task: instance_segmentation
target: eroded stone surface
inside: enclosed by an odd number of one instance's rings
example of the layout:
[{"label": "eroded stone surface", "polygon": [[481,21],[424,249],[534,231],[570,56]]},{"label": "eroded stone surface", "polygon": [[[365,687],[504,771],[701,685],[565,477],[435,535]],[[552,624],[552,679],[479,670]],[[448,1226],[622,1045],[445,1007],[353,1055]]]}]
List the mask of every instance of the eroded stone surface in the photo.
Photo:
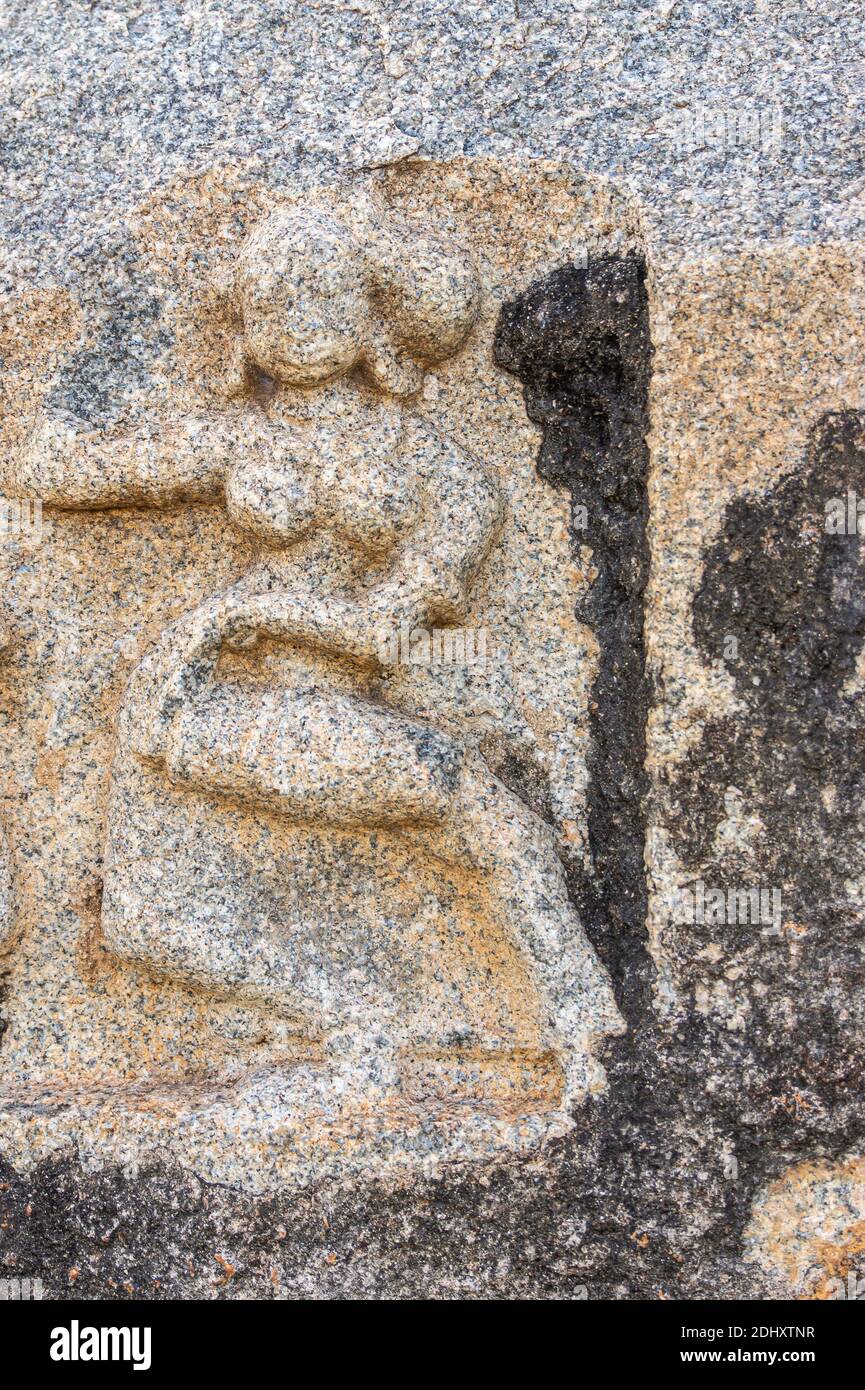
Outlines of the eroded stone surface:
[{"label": "eroded stone surface", "polygon": [[[432,4],[419,27],[389,5],[237,6],[198,9],[12,6],[1,42],[11,45],[0,327],[3,490],[42,490],[41,542],[4,536],[0,727],[11,878],[1,977],[0,1260],[61,1296],[371,1296],[823,1297],[862,1272],[861,960],[858,537],[825,530],[824,503],[860,487],[862,393],[862,183],[854,50],[860,21],[856,6],[754,7],[493,5],[488,20]],[[626,507],[573,460],[604,455],[583,407],[590,387],[619,409],[614,356],[529,420],[518,380],[493,362],[495,331],[543,345],[544,324],[499,313],[626,264],[646,264],[644,306],[619,326],[651,337],[647,451],[629,454],[641,494]],[[344,660],[287,646],[286,632],[314,620],[320,640],[335,615],[327,581],[361,556],[352,580],[376,584],[422,512],[427,478],[451,468],[489,498],[488,520],[471,539],[462,502],[434,557],[471,553],[458,623],[486,636],[484,659],[429,663],[449,625],[432,616],[409,666],[393,636]],[[557,922],[552,951],[502,907],[501,855],[482,863],[490,806],[454,859],[449,819],[468,775],[495,791],[496,843],[511,812],[526,879],[515,908],[540,891]],[[318,734],[306,778],[328,771],[316,824],[298,821],[297,782],[269,746],[236,743],[237,730],[298,728],[298,713]],[[376,758],[360,783],[321,756],[337,708],[357,752],[372,729],[416,776],[394,782]],[[301,293],[327,294],[316,351],[301,361],[278,285]],[[201,644],[180,674],[181,714],[158,665],[186,635]],[[377,822],[345,825],[347,785],[376,787]],[[626,604],[600,612],[603,583],[639,549]],[[615,834],[599,833],[617,766],[630,790]],[[282,545],[296,549],[303,611],[286,606]],[[436,811],[410,839],[398,823],[409,804]],[[396,1084],[419,1124],[378,1103]],[[307,954],[281,954],[276,914]],[[755,891],[759,921],[728,915]],[[321,364],[352,379],[312,386]]]},{"label": "eroded stone surface", "polygon": [[865,1163],[858,1154],[834,1163],[826,1160],[801,1163],[784,1174],[758,1196],[751,1221],[745,1233],[746,1258],[762,1267],[774,1280],[777,1296],[858,1301],[862,1298],[861,1258],[865,1245],[865,1227],[863,1223]]}]

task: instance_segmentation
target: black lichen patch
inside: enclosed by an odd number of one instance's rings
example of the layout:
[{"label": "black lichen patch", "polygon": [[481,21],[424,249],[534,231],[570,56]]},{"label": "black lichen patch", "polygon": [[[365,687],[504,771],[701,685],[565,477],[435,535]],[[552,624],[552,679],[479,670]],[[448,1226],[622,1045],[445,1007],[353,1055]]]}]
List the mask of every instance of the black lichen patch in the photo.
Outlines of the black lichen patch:
[{"label": "black lichen patch", "polygon": [[856,499],[865,496],[865,414],[843,411],[820,420],[803,467],[764,496],[739,498],[727,508],[722,534],[706,556],[702,583],[694,604],[694,634],[707,661],[723,663],[734,682],[740,713],[707,722],[702,741],[670,782],[669,830],[683,860],[707,887],[774,890],[779,899],[777,930],[738,917],[683,933],[682,946],[695,953],[710,940],[719,941],[725,953],[719,977],[732,971],[745,987],[753,1066],[743,1095],[797,1107],[800,1124],[827,1145],[860,1137],[865,1127],[859,1095],[865,1052],[865,962],[863,958],[862,843],[865,832],[865,683],[857,673],[865,645],[865,539],[856,534]]},{"label": "black lichen patch", "polygon": [[577,615],[593,628],[599,644],[599,664],[591,695],[592,737],[588,759],[588,834],[591,864],[586,874],[570,869],[572,890],[589,936],[623,988],[625,1008],[634,989],[645,995],[651,975],[644,950],[647,895],[644,864],[646,779],[644,765],[650,691],[646,671],[643,629],[643,602],[649,567],[647,532],[648,404],[651,352],[644,264],[636,257],[601,256],[584,269],[565,267],[545,277],[502,309],[495,337],[494,360],[524,383],[527,414],[544,429],[537,465],[540,477],[571,492],[574,548],[589,547],[595,575]]},{"label": "black lichen patch", "polygon": [[[706,559],[702,583],[694,603],[694,633],[708,661],[722,663],[733,678],[743,714],[709,725],[710,756],[699,749],[679,785],[681,813],[675,833],[685,856],[695,863],[706,860],[724,810],[724,788],[748,784],[753,810],[774,827],[766,837],[777,882],[788,888],[792,909],[811,909],[834,894],[833,881],[856,870],[849,852],[850,829],[856,829],[865,773],[861,760],[865,712],[855,670],[865,642],[865,547],[857,534],[835,529],[836,501],[843,507],[842,525],[855,511],[855,497],[865,497],[865,415],[849,412],[827,416],[817,429],[805,468],[764,497],[738,499],[728,509],[723,533]],[[824,854],[826,843],[834,845],[831,857]]]},{"label": "black lichen patch", "polygon": [[[174,1166],[158,1165],[131,1176],[115,1166],[87,1173],[74,1158],[54,1158],[24,1176],[0,1160],[0,1259],[5,1278],[41,1278],[48,1298],[118,1300],[197,1298],[490,1298],[650,1297],[698,1288],[709,1278],[713,1294],[736,1288],[729,1275],[715,1279],[704,1263],[680,1253],[679,1232],[690,1226],[690,1242],[707,1231],[703,1211],[718,1196],[715,1174],[703,1175],[700,1209],[693,1207],[695,1193],[677,1179],[676,1164],[701,1160],[698,1146],[659,1148],[642,1113],[642,1097],[634,1088],[629,1094],[630,1113],[617,1113],[618,1131],[596,1131],[594,1141],[550,1152],[544,1168],[515,1162],[478,1173],[456,1170],[397,1189],[379,1185],[322,1187],[305,1193],[256,1197],[208,1184]],[[723,1232],[710,1242],[714,1255],[729,1253]]]},{"label": "black lichen patch", "polygon": [[[4,971],[0,966],[0,1008],[1,1010],[8,990],[8,971]],[[1,1011],[0,1014],[0,1046],[2,1046],[3,1038],[9,1026],[8,1021]]]}]

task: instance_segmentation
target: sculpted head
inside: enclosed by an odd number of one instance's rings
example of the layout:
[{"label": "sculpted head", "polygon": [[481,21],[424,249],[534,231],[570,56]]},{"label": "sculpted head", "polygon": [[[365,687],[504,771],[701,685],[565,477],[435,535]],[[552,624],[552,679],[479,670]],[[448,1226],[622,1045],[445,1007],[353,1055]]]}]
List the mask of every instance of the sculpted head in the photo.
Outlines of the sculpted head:
[{"label": "sculpted head", "polygon": [[239,255],[234,290],[243,329],[243,351],[246,361],[276,381],[299,387],[317,386],[360,367],[382,391],[407,396],[420,389],[425,368],[452,355],[462,346],[477,318],[480,287],[468,258],[425,235],[400,236],[377,220],[362,216],[340,217],[329,211],[305,205],[271,212],[248,236]]}]

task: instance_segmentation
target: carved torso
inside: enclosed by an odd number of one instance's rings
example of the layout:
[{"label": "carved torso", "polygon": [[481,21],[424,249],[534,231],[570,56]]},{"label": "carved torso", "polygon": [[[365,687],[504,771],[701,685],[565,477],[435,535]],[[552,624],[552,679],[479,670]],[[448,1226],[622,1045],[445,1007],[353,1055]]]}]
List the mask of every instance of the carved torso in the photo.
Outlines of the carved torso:
[{"label": "carved torso", "polygon": [[[315,531],[329,530],[360,550],[379,555],[392,550],[416,525],[422,506],[422,490],[408,454],[403,420],[397,411],[379,408],[352,409],[308,419],[288,410],[269,411],[269,423],[273,428],[273,450],[240,451],[226,478],[227,503],[232,518],[270,547],[290,544]],[[274,453],[278,457],[279,469],[274,469]]]}]

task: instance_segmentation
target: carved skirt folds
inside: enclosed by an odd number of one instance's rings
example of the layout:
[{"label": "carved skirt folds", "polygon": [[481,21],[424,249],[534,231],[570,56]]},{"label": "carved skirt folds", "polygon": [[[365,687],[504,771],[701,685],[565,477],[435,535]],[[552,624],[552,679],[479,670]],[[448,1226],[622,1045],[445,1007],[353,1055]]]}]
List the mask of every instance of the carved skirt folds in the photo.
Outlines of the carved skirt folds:
[{"label": "carved skirt folds", "polygon": [[[318,685],[286,689],[216,680],[174,715],[163,764],[149,764],[133,753],[121,730],[109,805],[103,923],[104,942],[114,954],[165,977],[226,997],[257,1000],[309,1031],[375,1026],[413,1048],[436,1048],[457,1038],[497,1052],[537,1045],[537,1000],[522,959],[488,909],[471,866],[449,865],[435,858],[435,840],[460,776],[461,751],[446,735],[382,707]],[[433,849],[418,854],[418,834]]]}]

